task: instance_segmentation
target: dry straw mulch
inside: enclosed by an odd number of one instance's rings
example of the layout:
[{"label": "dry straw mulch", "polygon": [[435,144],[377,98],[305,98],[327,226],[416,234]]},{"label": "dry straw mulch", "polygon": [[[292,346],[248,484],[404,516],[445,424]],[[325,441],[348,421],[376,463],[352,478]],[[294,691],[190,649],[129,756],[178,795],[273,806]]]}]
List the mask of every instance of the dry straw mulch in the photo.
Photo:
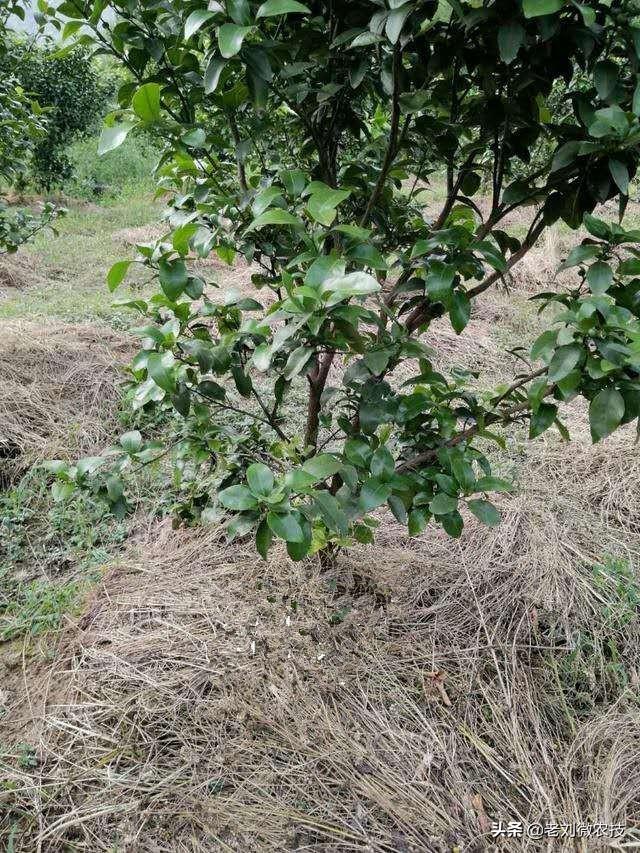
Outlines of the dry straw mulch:
[{"label": "dry straw mulch", "polygon": [[115,410],[120,393],[118,388],[121,365],[128,361],[133,350],[130,341],[110,329],[89,324],[43,323],[20,321],[3,321],[0,325],[0,476],[9,481],[36,461],[56,457],[73,458],[77,455],[99,450],[113,433]]},{"label": "dry straw mulch", "polygon": [[[640,840],[640,720],[638,682],[640,635],[636,605],[626,601],[623,576],[601,567],[608,559],[636,567],[640,546],[639,457],[627,431],[600,445],[563,446],[553,438],[537,442],[522,474],[519,493],[502,499],[504,523],[492,532],[470,520],[459,543],[430,530],[419,540],[408,540],[400,526],[384,525],[376,546],[359,548],[341,562],[331,589],[314,564],[294,565],[280,552],[263,565],[250,544],[225,545],[216,530],[174,531],[166,522],[149,524],[89,603],[78,625],[60,638],[56,663],[29,682],[29,700],[11,711],[19,736],[38,745],[38,767],[9,773],[3,798],[21,832],[14,835],[15,851],[265,851],[373,851],[381,853],[492,849],[491,820],[624,823],[628,828],[625,842]],[[599,849],[554,839],[548,849]],[[540,849],[523,839],[505,844],[505,849]],[[578,411],[574,425],[579,436],[585,422]]]}]

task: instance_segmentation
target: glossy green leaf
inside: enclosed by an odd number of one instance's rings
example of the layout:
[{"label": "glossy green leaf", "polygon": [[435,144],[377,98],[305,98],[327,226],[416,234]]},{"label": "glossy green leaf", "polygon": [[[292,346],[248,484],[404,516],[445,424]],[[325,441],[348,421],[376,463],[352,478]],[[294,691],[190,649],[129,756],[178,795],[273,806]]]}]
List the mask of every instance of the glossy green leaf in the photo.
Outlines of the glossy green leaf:
[{"label": "glossy green leaf", "polygon": [[247,482],[251,491],[256,497],[268,495],[273,491],[274,485],[274,476],[270,469],[262,463],[254,463],[247,468],[246,476]]},{"label": "glossy green leaf", "polygon": [[218,498],[221,504],[226,508],[235,511],[244,511],[257,507],[257,502],[255,498],[247,487],[242,485],[234,485],[219,491]]},{"label": "glossy green leaf", "polygon": [[185,40],[189,40],[206,22],[215,16],[216,12],[205,9],[196,9],[190,14],[185,22],[184,30]]},{"label": "glossy green leaf", "polygon": [[432,500],[429,505],[430,512],[437,516],[448,514],[457,509],[458,499],[444,492],[438,492]]},{"label": "glossy green leaf", "polygon": [[498,43],[500,55],[502,59],[506,64],[510,64],[516,57],[525,37],[525,30],[519,22],[515,21],[510,21],[500,25],[498,32]]},{"label": "glossy green leaf", "polygon": [[534,18],[553,14],[559,11],[564,5],[564,0],[523,0],[522,6],[526,18]]},{"label": "glossy green leaf", "polygon": [[110,269],[107,278],[108,287],[111,292],[115,291],[124,279],[132,263],[132,260],[124,260],[115,263]]},{"label": "glossy green leaf", "polygon": [[302,470],[313,477],[318,481],[323,480],[336,474],[341,468],[343,463],[337,458],[330,454],[319,454],[306,461],[302,466]]},{"label": "glossy green leaf", "polygon": [[280,538],[288,542],[298,543],[304,541],[304,536],[302,528],[295,516],[291,513],[281,513],[269,512],[267,516],[267,524],[273,533]]},{"label": "glossy green leaf", "polygon": [[536,412],[532,414],[530,422],[529,438],[532,439],[537,437],[546,431],[553,423],[557,415],[557,406],[546,403],[541,403]]},{"label": "glossy green leaf", "polygon": [[256,548],[261,557],[265,560],[267,559],[268,551],[272,544],[273,540],[273,534],[265,518],[260,523],[256,531],[255,542],[256,540]]},{"label": "glossy green leaf", "polygon": [[287,211],[278,208],[274,208],[266,211],[257,217],[253,221],[247,229],[245,233],[260,229],[269,225],[286,225],[299,227],[302,224],[299,219]]},{"label": "glossy green leaf", "polygon": [[125,122],[106,126],[102,129],[98,147],[98,155],[103,155],[119,147],[125,140],[135,124],[131,122]]},{"label": "glossy green leaf", "polygon": [[558,382],[568,375],[576,366],[580,361],[584,354],[583,348],[577,344],[569,344],[557,348],[550,362],[547,376],[548,382],[553,383]]},{"label": "glossy green leaf", "polygon": [[268,0],[260,6],[256,14],[257,19],[268,17],[272,17],[294,13],[311,14],[310,8],[295,0]]},{"label": "glossy green leaf", "polygon": [[236,55],[240,50],[247,34],[251,31],[252,27],[244,26],[240,26],[236,24],[227,23],[221,26],[218,31],[218,43],[221,54],[226,60]]},{"label": "glossy green leaf", "polygon": [[613,273],[609,264],[603,261],[598,261],[588,268],[586,279],[592,293],[599,295],[605,293],[609,288],[613,282]]},{"label": "glossy green leaf", "polygon": [[391,494],[391,487],[385,483],[374,477],[367,480],[363,485],[358,503],[360,509],[363,513],[367,513],[385,503]]},{"label": "glossy green leaf", "polygon": [[500,523],[501,517],[499,512],[495,506],[488,501],[480,499],[472,499],[467,502],[468,508],[482,523],[490,527],[496,526]]},{"label": "glossy green leaf", "polygon": [[161,87],[156,83],[147,83],[138,88],[132,99],[132,107],[137,116],[145,123],[151,123],[159,121],[161,117],[160,97]]},{"label": "glossy green leaf", "polygon": [[599,391],[591,402],[589,408],[589,417],[592,440],[596,442],[612,433],[620,424],[623,418],[625,411],[624,399],[617,389],[610,387]]}]

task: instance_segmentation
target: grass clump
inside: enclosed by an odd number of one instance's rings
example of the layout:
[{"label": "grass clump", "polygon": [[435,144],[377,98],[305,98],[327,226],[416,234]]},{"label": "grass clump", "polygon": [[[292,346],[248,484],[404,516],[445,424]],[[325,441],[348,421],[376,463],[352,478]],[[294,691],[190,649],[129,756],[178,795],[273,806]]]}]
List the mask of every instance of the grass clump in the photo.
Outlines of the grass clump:
[{"label": "grass clump", "polygon": [[35,581],[21,588],[18,595],[12,598],[6,609],[0,613],[0,642],[7,642],[23,636],[34,637],[60,628],[66,615],[79,607],[81,589],[78,583],[71,582],[58,585],[40,581]]}]

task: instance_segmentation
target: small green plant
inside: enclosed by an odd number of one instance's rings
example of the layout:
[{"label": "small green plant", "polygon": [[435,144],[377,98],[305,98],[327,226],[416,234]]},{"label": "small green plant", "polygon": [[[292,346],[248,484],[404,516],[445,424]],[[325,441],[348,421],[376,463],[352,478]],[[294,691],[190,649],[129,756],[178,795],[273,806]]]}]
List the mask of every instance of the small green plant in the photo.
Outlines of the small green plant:
[{"label": "small green plant", "polygon": [[73,612],[79,603],[80,587],[74,582],[58,585],[43,581],[35,581],[20,588],[4,610],[0,610],[0,641],[5,642],[23,636],[34,637],[59,628],[67,615]]},{"label": "small green plant", "polygon": [[550,670],[556,673],[558,686],[562,693],[565,712],[571,720],[578,720],[592,714],[598,706],[612,704],[630,685],[630,674],[628,670],[629,650],[635,650],[638,641],[637,630],[640,601],[640,587],[630,564],[622,560],[610,559],[592,568],[592,581],[598,593],[596,618],[590,623],[579,626],[568,636],[559,639],[571,649],[548,660]]}]

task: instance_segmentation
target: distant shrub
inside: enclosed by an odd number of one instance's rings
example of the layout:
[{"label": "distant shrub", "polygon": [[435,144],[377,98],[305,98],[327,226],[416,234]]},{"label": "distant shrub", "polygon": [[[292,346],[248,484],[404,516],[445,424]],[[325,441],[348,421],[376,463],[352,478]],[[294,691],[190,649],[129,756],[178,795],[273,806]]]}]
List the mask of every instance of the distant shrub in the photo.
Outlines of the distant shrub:
[{"label": "distant shrub", "polygon": [[71,196],[88,199],[128,195],[147,189],[151,191],[155,186],[152,175],[153,168],[159,157],[159,150],[145,136],[129,138],[121,148],[99,157],[97,153],[98,136],[80,140],[72,144],[66,151],[71,170],[71,178],[63,184],[65,192]]},{"label": "distant shrub", "polygon": [[69,144],[92,130],[108,109],[113,92],[113,82],[109,76],[101,74],[86,49],[78,48],[63,56],[55,56],[56,46],[48,42],[35,45],[17,41],[0,61],[0,71],[5,72],[10,69],[15,75],[23,89],[34,96],[47,115],[46,132],[34,148],[30,172],[36,185],[48,190],[71,176],[72,168],[66,149]]}]

